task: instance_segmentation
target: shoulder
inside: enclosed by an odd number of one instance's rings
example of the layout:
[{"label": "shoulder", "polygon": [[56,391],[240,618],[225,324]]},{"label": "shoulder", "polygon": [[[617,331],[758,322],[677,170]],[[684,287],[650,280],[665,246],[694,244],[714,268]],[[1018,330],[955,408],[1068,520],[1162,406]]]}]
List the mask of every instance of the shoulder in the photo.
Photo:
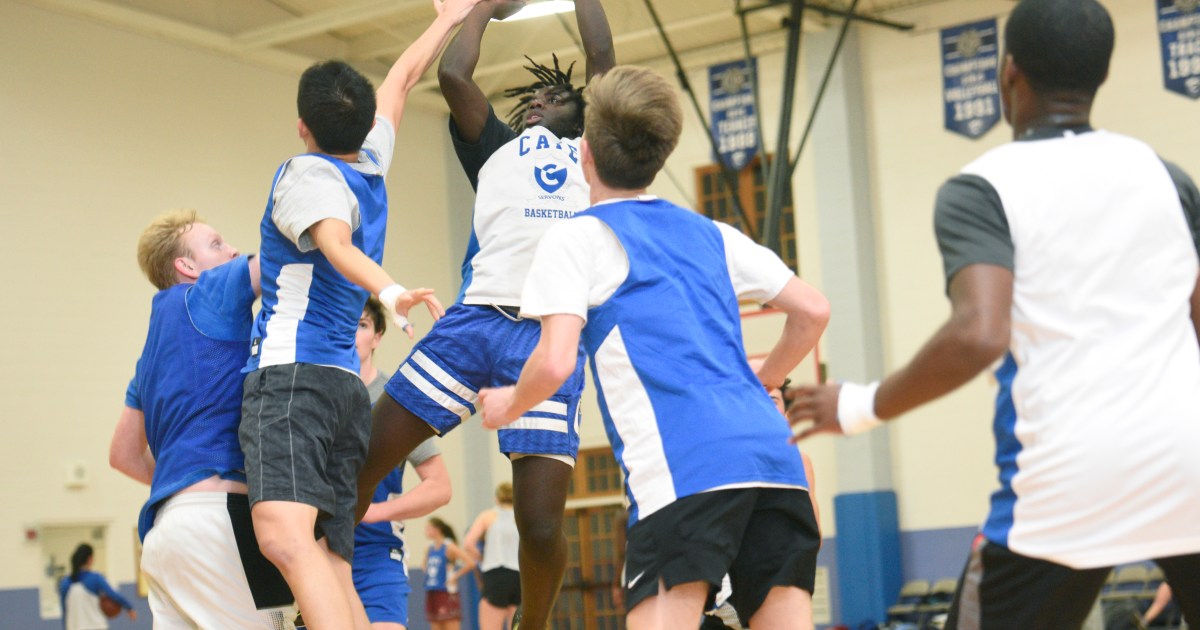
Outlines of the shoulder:
[{"label": "shoulder", "polygon": [[302,192],[307,188],[328,186],[332,184],[345,186],[345,179],[340,170],[331,160],[313,154],[306,154],[292,157],[284,166],[275,187],[277,195],[287,192],[291,193]]}]

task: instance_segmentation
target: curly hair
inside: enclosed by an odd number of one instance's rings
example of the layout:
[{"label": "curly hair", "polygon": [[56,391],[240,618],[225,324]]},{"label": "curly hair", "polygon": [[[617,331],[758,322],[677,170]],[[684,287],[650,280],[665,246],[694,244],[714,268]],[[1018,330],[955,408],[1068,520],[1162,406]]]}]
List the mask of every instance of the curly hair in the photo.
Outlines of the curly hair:
[{"label": "curly hair", "polygon": [[532,65],[523,66],[537,79],[533,84],[506,89],[502,94],[506,97],[519,99],[517,104],[510,110],[507,121],[510,127],[519,133],[524,131],[529,105],[537,91],[547,87],[564,87],[570,94],[569,99],[579,104],[578,121],[582,128],[584,103],[582,96],[583,88],[577,88],[570,82],[575,62],[571,63],[564,72],[556,55],[552,54],[553,68],[538,63],[528,56],[524,56]]}]

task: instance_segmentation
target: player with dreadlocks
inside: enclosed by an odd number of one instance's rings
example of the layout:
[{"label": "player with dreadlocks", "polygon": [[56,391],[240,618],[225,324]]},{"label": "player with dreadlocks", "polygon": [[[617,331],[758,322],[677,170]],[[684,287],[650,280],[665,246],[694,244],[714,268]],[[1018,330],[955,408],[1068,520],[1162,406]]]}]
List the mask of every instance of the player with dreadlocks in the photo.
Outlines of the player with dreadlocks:
[{"label": "player with dreadlocks", "polygon": [[[438,72],[441,89],[451,111],[450,132],[459,159],[476,193],[472,231],[463,268],[463,288],[458,301],[420,342],[396,372],[375,407],[371,445],[359,486],[359,498],[369,499],[377,482],[424,439],[450,431],[475,412],[480,388],[513,384],[540,337],[540,322],[520,319],[520,295],[538,241],[550,226],[590,206],[589,191],[580,166],[579,144],[583,129],[583,100],[571,81],[573,64],[564,71],[555,57],[552,67],[530,62],[534,83],[505,93],[519,98],[510,126],[501,121],[472,77],[479,59],[482,36],[490,19],[509,16],[524,3],[497,0],[477,5],[445,51]],[[485,581],[480,626],[499,628],[507,609],[523,599],[521,626],[540,630],[546,626],[565,571],[566,543],[562,529],[563,510],[578,447],[578,405],[583,386],[582,356],[557,394],[499,433],[500,450],[512,461],[515,527],[519,533],[519,584],[516,571],[497,571],[495,579]],[[615,65],[611,32],[600,0],[575,0],[575,13],[586,57],[586,78],[601,74]]]}]

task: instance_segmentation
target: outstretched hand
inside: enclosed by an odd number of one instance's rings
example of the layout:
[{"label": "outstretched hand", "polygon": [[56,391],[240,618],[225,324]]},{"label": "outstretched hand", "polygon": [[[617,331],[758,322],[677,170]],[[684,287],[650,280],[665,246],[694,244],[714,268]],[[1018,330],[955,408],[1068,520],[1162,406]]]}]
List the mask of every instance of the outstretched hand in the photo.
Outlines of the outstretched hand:
[{"label": "outstretched hand", "polygon": [[840,383],[815,386],[804,386],[798,387],[788,393],[788,398],[792,401],[787,413],[788,422],[794,428],[803,423],[811,422],[810,426],[794,434],[790,441],[794,443],[817,434],[826,433],[837,435],[844,435],[838,416],[838,401],[842,385]]},{"label": "outstretched hand", "polygon": [[418,288],[401,293],[396,300],[393,313],[393,318],[396,324],[404,330],[410,339],[414,337],[414,328],[407,318],[410,309],[418,303],[424,302],[434,321],[438,320],[445,314],[444,309],[434,294],[434,289]]},{"label": "outstretched hand", "polygon": [[510,404],[514,394],[515,386],[497,388],[482,388],[478,394],[478,399],[484,427],[491,429],[498,429],[511,423],[518,418],[508,418]]},{"label": "outstretched hand", "polygon": [[496,4],[495,0],[433,0],[434,7],[439,16],[450,18],[456,24],[461,23],[475,6],[483,2],[490,4]]}]

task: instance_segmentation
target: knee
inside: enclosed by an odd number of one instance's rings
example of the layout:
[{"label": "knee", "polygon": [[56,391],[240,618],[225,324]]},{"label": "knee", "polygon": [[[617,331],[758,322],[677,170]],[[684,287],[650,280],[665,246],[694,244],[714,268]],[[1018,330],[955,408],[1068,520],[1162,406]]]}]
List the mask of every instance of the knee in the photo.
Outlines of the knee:
[{"label": "knee", "polygon": [[560,518],[527,519],[518,522],[518,529],[520,537],[520,541],[523,546],[529,545],[528,549],[549,551],[554,549],[565,539]]},{"label": "knee", "polygon": [[255,531],[261,553],[282,572],[286,574],[293,568],[299,565],[307,549],[304,548],[304,541],[296,537],[289,532],[273,527],[256,527]]}]

